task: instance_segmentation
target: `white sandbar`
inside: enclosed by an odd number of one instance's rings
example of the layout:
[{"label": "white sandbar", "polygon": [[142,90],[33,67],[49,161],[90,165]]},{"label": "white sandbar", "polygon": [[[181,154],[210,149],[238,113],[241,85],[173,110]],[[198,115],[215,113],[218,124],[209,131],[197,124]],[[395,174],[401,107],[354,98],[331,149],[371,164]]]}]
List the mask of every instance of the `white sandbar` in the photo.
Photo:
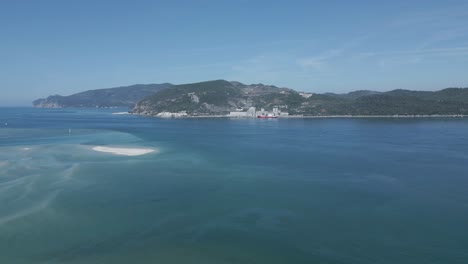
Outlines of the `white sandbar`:
[{"label": "white sandbar", "polygon": [[143,155],[154,152],[156,151],[153,149],[144,149],[124,148],[117,148],[109,147],[97,146],[92,148],[94,150],[100,152],[110,153],[118,155],[132,156],[136,156]]}]

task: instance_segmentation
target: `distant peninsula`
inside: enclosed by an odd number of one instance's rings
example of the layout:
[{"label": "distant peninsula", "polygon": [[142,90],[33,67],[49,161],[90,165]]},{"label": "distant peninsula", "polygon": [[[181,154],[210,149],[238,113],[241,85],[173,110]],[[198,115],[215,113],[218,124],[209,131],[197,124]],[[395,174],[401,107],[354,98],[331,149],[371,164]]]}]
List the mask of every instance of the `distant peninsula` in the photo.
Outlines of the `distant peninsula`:
[{"label": "distant peninsula", "polygon": [[300,117],[353,116],[459,116],[468,115],[468,88],[448,88],[438,91],[414,91],[400,89],[384,92],[361,90],[343,94],[325,93],[300,92],[289,88],[281,88],[273,85],[257,84],[245,84],[235,81],[215,80],[210,81],[178,85],[162,84],[138,85],[114,88],[93,90],[68,96],[54,96],[34,101],[33,105],[37,107],[129,107],[131,113],[152,116],[175,117],[173,116],[204,117],[243,115],[252,109],[262,110],[266,113],[276,112],[280,116]]},{"label": "distant peninsula", "polygon": [[160,84],[139,84],[128,86],[91,90],[86,91],[67,96],[55,95],[33,101],[33,106],[40,108],[59,108],[82,107],[97,107],[101,108],[116,107],[126,107],[131,108],[135,106],[135,104],[144,98],[164,89],[171,87],[173,84],[165,83]]}]

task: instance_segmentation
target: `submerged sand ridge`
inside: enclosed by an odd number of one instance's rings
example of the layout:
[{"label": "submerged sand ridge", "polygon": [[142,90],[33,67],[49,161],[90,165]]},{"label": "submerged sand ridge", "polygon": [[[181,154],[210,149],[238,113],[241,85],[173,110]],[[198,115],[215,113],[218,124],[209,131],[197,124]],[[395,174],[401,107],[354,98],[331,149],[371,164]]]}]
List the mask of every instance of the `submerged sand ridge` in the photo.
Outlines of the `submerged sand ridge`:
[{"label": "submerged sand ridge", "polygon": [[101,152],[115,154],[115,155],[134,156],[138,156],[148,154],[156,151],[155,149],[141,148],[121,148],[111,147],[97,146],[92,148],[95,151]]}]

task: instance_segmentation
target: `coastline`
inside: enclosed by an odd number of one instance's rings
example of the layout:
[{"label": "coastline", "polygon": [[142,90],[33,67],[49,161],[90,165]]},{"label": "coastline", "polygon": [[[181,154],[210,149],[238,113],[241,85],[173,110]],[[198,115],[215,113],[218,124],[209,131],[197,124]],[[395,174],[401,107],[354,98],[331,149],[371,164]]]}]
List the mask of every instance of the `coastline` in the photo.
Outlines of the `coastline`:
[{"label": "coastline", "polygon": [[[331,119],[348,118],[346,119],[359,118],[367,119],[376,118],[467,118],[468,115],[323,115],[319,116],[299,115],[290,115],[288,116],[278,116],[277,120],[278,119]],[[133,113],[129,113],[132,115],[151,117],[167,119],[184,119],[211,118],[216,119],[220,118],[235,119],[256,119],[258,118],[246,117],[233,117],[226,115],[204,115],[177,117],[165,118],[154,115]]]},{"label": "coastline", "polygon": [[[468,115],[458,114],[445,115],[441,114],[427,115],[420,115],[296,115],[278,116],[277,120],[278,119],[337,119],[344,118],[348,119],[357,118],[363,119],[382,118],[467,118]],[[136,113],[129,111],[127,112],[115,112],[111,115],[132,115],[146,117],[168,119],[205,119],[210,118],[217,119],[221,118],[234,119],[252,119],[252,117],[234,117],[227,115],[189,115],[177,117],[165,117],[157,116],[157,114]],[[96,108],[83,107],[89,109],[94,109]],[[112,106],[107,108],[113,108]]]},{"label": "coastline", "polygon": [[326,116],[293,116],[279,117],[282,118],[463,118],[468,117],[467,115],[328,115]]}]

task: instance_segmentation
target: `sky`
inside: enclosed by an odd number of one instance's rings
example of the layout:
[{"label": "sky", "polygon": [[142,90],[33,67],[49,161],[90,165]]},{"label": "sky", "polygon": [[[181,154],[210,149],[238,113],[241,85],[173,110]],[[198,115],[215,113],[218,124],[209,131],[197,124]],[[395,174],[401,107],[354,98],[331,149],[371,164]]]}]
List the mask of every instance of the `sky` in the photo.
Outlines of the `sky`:
[{"label": "sky", "polygon": [[32,100],[54,94],[68,95],[85,90],[121,86],[139,83],[169,83],[179,84],[218,79],[237,81],[248,84],[255,83],[271,84],[309,92],[330,92],[341,93],[363,89],[385,91],[394,89],[437,90],[449,87],[468,87],[468,1],[419,1],[415,0],[373,1],[279,1],[232,0],[112,1],[49,1],[0,0],[0,106],[29,105]]}]

